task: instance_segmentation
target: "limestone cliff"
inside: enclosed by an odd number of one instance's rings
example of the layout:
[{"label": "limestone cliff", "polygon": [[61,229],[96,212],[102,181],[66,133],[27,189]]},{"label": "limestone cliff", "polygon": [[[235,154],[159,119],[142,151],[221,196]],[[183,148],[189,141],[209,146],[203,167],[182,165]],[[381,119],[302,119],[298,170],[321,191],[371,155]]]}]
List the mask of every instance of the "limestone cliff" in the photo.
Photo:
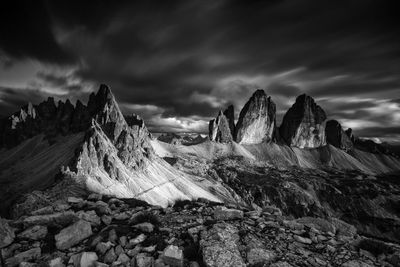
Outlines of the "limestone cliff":
[{"label": "limestone cliff", "polygon": [[274,102],[266,94],[263,90],[257,90],[251,97],[241,111],[235,131],[235,139],[237,143],[244,144],[253,144],[260,143],[264,141],[270,141],[273,139],[276,125],[276,107]]},{"label": "limestone cliff", "polygon": [[315,103],[314,98],[304,94],[297,97],[296,101],[292,107],[287,112],[284,116],[280,130],[280,134],[287,144],[294,147],[305,148],[314,148],[326,145],[325,126],[327,117],[323,109]]}]

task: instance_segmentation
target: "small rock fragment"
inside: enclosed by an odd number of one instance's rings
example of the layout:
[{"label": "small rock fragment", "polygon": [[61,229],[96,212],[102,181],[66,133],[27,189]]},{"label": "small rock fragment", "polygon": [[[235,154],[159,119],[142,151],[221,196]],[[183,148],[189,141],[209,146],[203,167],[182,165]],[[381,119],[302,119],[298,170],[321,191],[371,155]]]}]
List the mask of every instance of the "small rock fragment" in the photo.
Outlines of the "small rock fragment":
[{"label": "small rock fragment", "polygon": [[13,256],[15,257],[8,258],[6,261],[6,266],[10,266],[11,267],[16,266],[23,262],[30,261],[36,259],[38,259],[41,255],[41,249],[39,248],[33,248],[15,255]]},{"label": "small rock fragment", "polygon": [[136,257],[136,261],[137,267],[152,267],[154,263],[154,258],[147,255],[148,254],[143,253],[139,253]]},{"label": "small rock fragment", "polygon": [[94,252],[81,252],[83,253],[76,254],[72,256],[71,257],[69,263],[71,263],[76,267],[91,267],[94,265],[98,258],[97,254]]},{"label": "small rock fragment", "polygon": [[146,222],[142,223],[141,223],[134,226],[136,228],[143,232],[150,233],[154,231],[154,225],[150,223]]},{"label": "small rock fragment", "polygon": [[234,209],[229,209],[225,207],[221,206],[218,206],[214,211],[214,218],[217,220],[231,220],[243,218],[243,211],[238,210]]},{"label": "small rock fragment", "polygon": [[5,219],[0,218],[0,248],[6,247],[7,246],[12,243],[15,237],[14,229],[10,227],[6,221]]},{"label": "small rock fragment", "polygon": [[249,264],[253,265],[271,262],[272,261],[275,259],[276,255],[273,251],[268,250],[260,248],[253,248],[249,250],[247,254],[247,259],[249,263]]},{"label": "small rock fragment", "polygon": [[182,267],[183,265],[183,251],[176,246],[172,245],[169,245],[164,251],[162,256],[164,263],[169,264],[167,265],[178,267]]},{"label": "small rock fragment", "polygon": [[44,238],[47,235],[48,231],[47,227],[45,226],[37,225],[29,228],[17,235],[21,239],[40,240]]}]

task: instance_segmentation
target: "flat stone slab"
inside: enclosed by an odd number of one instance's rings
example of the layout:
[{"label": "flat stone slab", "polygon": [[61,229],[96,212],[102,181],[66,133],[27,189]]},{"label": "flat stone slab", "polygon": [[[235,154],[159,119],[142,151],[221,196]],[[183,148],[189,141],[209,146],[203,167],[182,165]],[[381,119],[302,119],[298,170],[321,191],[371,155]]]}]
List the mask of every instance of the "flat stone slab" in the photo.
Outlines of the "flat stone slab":
[{"label": "flat stone slab", "polygon": [[92,231],[91,224],[86,221],[80,220],[78,221],[72,225],[60,231],[60,233],[55,236],[56,243],[56,247],[60,250],[64,250],[69,248],[79,243],[83,240],[91,236],[92,235]]}]

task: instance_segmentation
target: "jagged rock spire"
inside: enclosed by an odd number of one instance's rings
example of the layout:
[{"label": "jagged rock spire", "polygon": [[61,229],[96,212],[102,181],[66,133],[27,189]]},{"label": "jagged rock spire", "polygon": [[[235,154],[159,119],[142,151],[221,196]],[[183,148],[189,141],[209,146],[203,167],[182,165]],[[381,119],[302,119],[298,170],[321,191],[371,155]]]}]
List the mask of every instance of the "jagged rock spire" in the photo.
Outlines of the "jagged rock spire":
[{"label": "jagged rock spire", "polygon": [[219,111],[217,117],[209,122],[209,137],[211,141],[213,141],[223,143],[228,143],[233,141],[233,137],[231,131],[228,118],[226,117],[222,111]]},{"label": "jagged rock spire", "polygon": [[260,143],[264,141],[268,141],[273,140],[276,123],[276,104],[266,95],[265,91],[260,89],[255,92],[244,106],[240,113],[239,119],[235,129],[235,138],[236,142],[244,144],[253,144]]},{"label": "jagged rock spire", "polygon": [[234,107],[233,105],[229,105],[227,109],[225,110],[223,114],[224,114],[228,121],[229,126],[232,137],[234,136],[235,130],[234,112]]},{"label": "jagged rock spire", "polygon": [[352,128],[348,128],[345,132],[346,134],[349,138],[354,145],[355,140],[355,136],[354,136]]},{"label": "jagged rock spire", "polygon": [[326,139],[328,143],[343,150],[347,151],[351,151],[353,148],[353,144],[349,137],[347,135],[342,128],[341,124],[338,121],[334,120],[328,120],[326,124]]},{"label": "jagged rock spire", "polygon": [[314,99],[306,94],[302,94],[296,98],[296,101],[293,105],[287,112],[284,117],[280,129],[280,134],[287,144],[291,146],[303,148],[313,148],[326,145],[325,126],[326,115],[323,109],[315,103]]},{"label": "jagged rock spire", "polygon": [[92,118],[96,120],[110,139],[116,141],[121,134],[122,130],[128,127],[128,126],[109,87],[103,83],[96,94],[91,93],[87,107],[77,100],[75,108],[68,99],[65,102],[59,101],[57,106],[52,96],[38,105],[29,104],[21,108],[20,111],[1,121],[0,134],[0,148],[4,146],[12,147],[27,139],[32,137],[40,133],[45,135],[49,138],[60,134],[64,135],[78,132],[85,131],[90,127]]}]

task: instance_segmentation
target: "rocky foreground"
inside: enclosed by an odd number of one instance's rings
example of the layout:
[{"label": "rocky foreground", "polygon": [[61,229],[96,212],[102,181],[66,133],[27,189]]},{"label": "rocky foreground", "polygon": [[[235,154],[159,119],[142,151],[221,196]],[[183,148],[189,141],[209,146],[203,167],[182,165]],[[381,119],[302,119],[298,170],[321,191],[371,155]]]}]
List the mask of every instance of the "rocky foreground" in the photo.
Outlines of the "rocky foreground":
[{"label": "rocky foreground", "polygon": [[355,227],[337,219],[324,219],[308,217],[293,219],[283,216],[279,208],[267,205],[262,209],[257,206],[251,209],[222,205],[204,200],[190,201],[178,201],[173,207],[163,208],[149,205],[144,202],[133,199],[120,199],[92,194],[85,198],[71,197],[57,201],[14,220],[1,219],[0,230],[1,263],[5,266],[136,266],[140,267],[151,266],[271,266],[279,267],[294,266],[400,266],[400,246],[376,240],[359,235]]}]

